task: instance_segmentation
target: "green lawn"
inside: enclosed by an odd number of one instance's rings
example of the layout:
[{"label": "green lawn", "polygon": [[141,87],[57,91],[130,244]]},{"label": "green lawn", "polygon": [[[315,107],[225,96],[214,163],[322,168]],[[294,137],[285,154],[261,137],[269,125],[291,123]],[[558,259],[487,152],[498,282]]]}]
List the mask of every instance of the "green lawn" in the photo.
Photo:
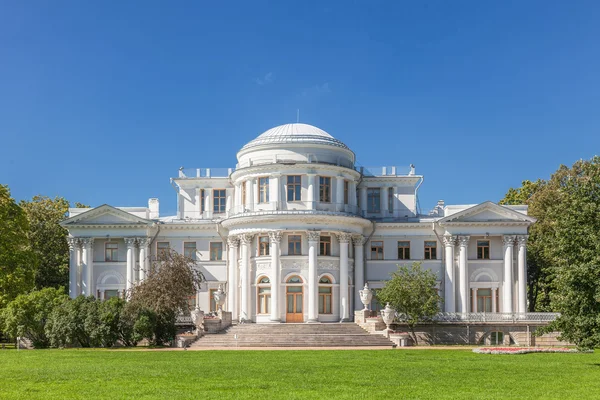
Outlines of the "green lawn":
[{"label": "green lawn", "polygon": [[521,398],[600,399],[600,354],[479,355],[467,350],[382,350],[332,351],[146,351],[108,350],[48,350],[26,351],[0,351],[0,398],[49,399],[80,398],[84,399],[147,398],[173,399],[226,398],[244,399],[345,398],[375,398],[379,399],[402,398]]}]

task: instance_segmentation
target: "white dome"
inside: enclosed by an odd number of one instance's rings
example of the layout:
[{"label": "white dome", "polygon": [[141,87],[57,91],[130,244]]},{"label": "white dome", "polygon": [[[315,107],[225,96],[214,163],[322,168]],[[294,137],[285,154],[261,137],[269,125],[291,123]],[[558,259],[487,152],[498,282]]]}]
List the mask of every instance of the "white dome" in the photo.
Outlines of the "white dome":
[{"label": "white dome", "polygon": [[241,150],[245,150],[251,147],[274,144],[317,144],[330,145],[350,150],[344,143],[336,139],[323,130],[311,125],[300,123],[294,123],[277,126],[266,131],[253,140],[246,144]]}]

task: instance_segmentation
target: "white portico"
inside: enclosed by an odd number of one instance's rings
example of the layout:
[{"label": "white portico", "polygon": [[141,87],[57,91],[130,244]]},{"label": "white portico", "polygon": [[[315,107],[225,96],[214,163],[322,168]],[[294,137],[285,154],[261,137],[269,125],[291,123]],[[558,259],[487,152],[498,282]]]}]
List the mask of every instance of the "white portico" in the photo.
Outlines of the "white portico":
[{"label": "white portico", "polygon": [[413,167],[356,167],[355,153],[342,142],[319,128],[304,124],[287,124],[270,129],[242,147],[237,155],[237,167],[226,169],[181,169],[172,183],[177,192],[177,215],[160,217],[158,199],[151,199],[148,207],[118,208],[106,205],[90,209],[70,209],[70,218],[62,224],[69,230],[71,296],[92,295],[104,298],[119,295],[144,279],[150,271],[150,260],[168,247],[192,258],[207,280],[202,289],[190,302],[207,311],[216,311],[213,294],[221,284],[228,294],[225,306],[235,319],[261,323],[347,321],[353,318],[354,310],[362,308],[358,294],[366,282],[377,291],[399,265],[419,261],[438,276],[438,286],[447,312],[526,312],[526,248],[527,228],[535,220],[527,215],[527,206],[502,206],[489,202],[476,205],[447,206],[442,201],[426,216],[417,210],[417,191],[422,180]]}]

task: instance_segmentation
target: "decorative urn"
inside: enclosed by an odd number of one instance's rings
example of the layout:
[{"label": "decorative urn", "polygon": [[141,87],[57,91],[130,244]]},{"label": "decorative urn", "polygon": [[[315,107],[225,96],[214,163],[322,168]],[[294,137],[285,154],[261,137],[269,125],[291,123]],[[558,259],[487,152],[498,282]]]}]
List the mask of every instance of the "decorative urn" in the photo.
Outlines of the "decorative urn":
[{"label": "decorative urn", "polygon": [[391,307],[390,307],[389,303],[387,303],[385,308],[381,311],[381,315],[384,323],[386,324],[388,333],[390,330],[390,326],[393,322],[395,318],[396,312],[396,310]]},{"label": "decorative urn", "polygon": [[198,328],[202,326],[204,319],[204,312],[198,307],[195,308],[195,309],[191,311],[191,318],[194,325]]},{"label": "decorative urn", "polygon": [[214,299],[218,310],[222,310],[222,306],[224,305],[227,295],[226,294],[223,290],[222,285],[219,285],[218,291],[214,292]]},{"label": "decorative urn", "polygon": [[360,299],[364,306],[364,310],[368,310],[368,307],[372,299],[373,295],[372,291],[368,288],[368,283],[365,283],[363,290],[359,290],[360,298]]}]

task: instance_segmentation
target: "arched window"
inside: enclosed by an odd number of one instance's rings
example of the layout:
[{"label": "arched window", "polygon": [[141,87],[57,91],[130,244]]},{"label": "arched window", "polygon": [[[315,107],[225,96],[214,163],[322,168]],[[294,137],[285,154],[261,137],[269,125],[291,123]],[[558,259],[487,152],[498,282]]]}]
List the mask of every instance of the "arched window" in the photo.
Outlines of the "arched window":
[{"label": "arched window", "polygon": [[302,283],[302,279],[298,276],[293,276],[289,278],[288,278],[287,282],[288,284],[290,283],[294,284],[295,283]]},{"label": "arched window", "polygon": [[332,282],[329,277],[323,276],[319,281],[319,314],[332,314]]},{"label": "arched window", "polygon": [[257,290],[257,314],[266,314],[270,313],[271,301],[271,292],[270,279],[265,276],[258,279]]}]

